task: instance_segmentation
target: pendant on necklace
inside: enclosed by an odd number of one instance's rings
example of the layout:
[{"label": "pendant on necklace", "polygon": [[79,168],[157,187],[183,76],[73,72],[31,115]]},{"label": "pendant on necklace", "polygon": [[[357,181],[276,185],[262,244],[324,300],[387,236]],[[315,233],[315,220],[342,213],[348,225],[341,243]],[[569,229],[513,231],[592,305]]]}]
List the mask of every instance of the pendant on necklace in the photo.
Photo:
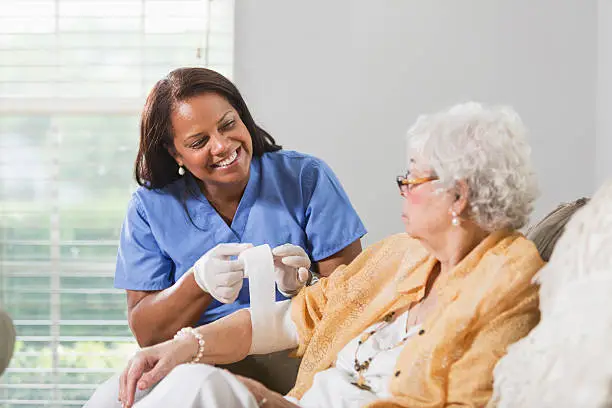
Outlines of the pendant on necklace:
[{"label": "pendant on necklace", "polygon": [[368,369],[371,361],[372,361],[372,358],[370,357],[362,363],[360,363],[355,357],[354,364],[354,368],[356,372],[360,372],[360,371],[364,370],[364,371]]},{"label": "pendant on necklace", "polygon": [[372,391],[372,388],[365,382],[365,378],[361,375],[360,375],[357,380],[358,381],[354,382],[350,383],[360,389],[367,391]]},{"label": "pendant on necklace", "polygon": [[384,322],[388,323],[392,321],[395,315],[395,312],[393,311],[384,316],[383,319]]}]

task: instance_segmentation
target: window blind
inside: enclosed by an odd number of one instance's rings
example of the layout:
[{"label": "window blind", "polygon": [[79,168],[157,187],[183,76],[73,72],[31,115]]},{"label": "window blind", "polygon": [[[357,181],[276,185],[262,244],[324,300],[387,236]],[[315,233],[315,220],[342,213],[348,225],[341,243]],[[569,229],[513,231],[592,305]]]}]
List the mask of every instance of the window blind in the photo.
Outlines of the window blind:
[{"label": "window blind", "polygon": [[177,66],[207,66],[231,77],[233,49],[233,1],[223,0],[0,0],[0,305],[9,312],[17,327],[18,343],[11,365],[0,380],[0,407],[81,406],[99,384],[123,367],[136,345],[127,324],[125,293],[112,287],[119,231],[130,195],[136,186],[131,177],[138,139],[138,118],[147,92],[158,79]]}]

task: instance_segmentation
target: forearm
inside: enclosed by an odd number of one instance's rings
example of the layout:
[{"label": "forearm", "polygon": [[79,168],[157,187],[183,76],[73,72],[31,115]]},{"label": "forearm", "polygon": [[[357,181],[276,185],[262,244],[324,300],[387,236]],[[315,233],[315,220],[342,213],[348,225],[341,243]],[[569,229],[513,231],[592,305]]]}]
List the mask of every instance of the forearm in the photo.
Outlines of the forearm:
[{"label": "forearm", "polygon": [[316,263],[313,268],[313,270],[321,275],[321,276],[326,277],[330,276],[340,265],[349,265],[362,251],[361,241],[358,239],[340,251],[333,255]]},{"label": "forearm", "polygon": [[205,309],[212,303],[212,297],[201,289],[196,283],[192,273],[187,273],[172,286],[164,290],[149,294],[138,301],[133,305],[128,305],[129,311],[128,315],[130,327],[140,346],[150,346],[172,338],[177,331],[186,326],[193,326],[197,323]]},{"label": "forearm", "polygon": [[248,355],[251,345],[252,335],[251,315],[249,309],[242,309],[237,311],[214,322],[198,327],[197,330],[202,336],[206,343],[204,348],[205,352],[201,362],[209,364],[227,364],[243,360]]},{"label": "forearm", "polygon": [[227,364],[240,361],[250,354],[267,354],[273,352],[295,348],[298,343],[298,335],[295,326],[291,320],[290,311],[290,301],[276,302],[274,310],[270,310],[265,318],[253,319],[252,315],[253,311],[249,309],[242,309],[212,323],[197,328],[205,341],[204,355],[203,362],[211,364]]}]

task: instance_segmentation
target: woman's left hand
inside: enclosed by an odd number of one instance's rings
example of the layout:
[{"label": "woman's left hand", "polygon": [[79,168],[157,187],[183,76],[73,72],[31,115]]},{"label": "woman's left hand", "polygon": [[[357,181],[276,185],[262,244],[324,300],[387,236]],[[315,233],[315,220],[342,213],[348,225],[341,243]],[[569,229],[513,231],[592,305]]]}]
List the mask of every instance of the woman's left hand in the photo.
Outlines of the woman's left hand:
[{"label": "woman's left hand", "polygon": [[167,376],[173,368],[181,364],[189,362],[198,352],[199,346],[197,341],[191,336],[183,336],[153,346],[144,348],[137,352],[124,369],[119,380],[119,400],[124,408],[130,408],[134,403],[134,399],[136,390],[143,390],[149,388]]},{"label": "woman's left hand", "polygon": [[298,406],[285,399],[282,395],[266,388],[264,385],[257,381],[249,378],[236,375],[235,377],[248,389],[255,398],[260,408],[299,408]]},{"label": "woman's left hand", "polygon": [[307,269],[311,266],[310,258],[302,247],[291,244],[285,244],[275,247],[272,251],[276,275],[276,280],[279,290],[287,297],[291,297],[298,293],[308,280],[311,272]]}]

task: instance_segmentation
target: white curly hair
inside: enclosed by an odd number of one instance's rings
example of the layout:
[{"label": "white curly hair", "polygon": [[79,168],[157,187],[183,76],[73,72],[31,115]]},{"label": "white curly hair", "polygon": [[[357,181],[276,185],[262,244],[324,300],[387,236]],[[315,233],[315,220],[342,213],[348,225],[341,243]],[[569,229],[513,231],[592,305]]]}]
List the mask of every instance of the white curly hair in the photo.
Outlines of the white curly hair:
[{"label": "white curly hair", "polygon": [[534,202],[538,195],[537,181],[531,164],[530,156],[531,150],[526,138],[526,130],[518,114],[511,107],[486,107],[474,101],[456,105],[447,110],[429,115],[421,115],[408,132],[408,155],[413,158],[418,157],[417,165],[420,170],[433,171],[439,179],[437,183],[441,189],[448,190],[454,188],[458,180],[464,180],[469,187],[468,206],[468,216],[487,232],[505,228],[519,229],[525,225],[533,208]]}]

